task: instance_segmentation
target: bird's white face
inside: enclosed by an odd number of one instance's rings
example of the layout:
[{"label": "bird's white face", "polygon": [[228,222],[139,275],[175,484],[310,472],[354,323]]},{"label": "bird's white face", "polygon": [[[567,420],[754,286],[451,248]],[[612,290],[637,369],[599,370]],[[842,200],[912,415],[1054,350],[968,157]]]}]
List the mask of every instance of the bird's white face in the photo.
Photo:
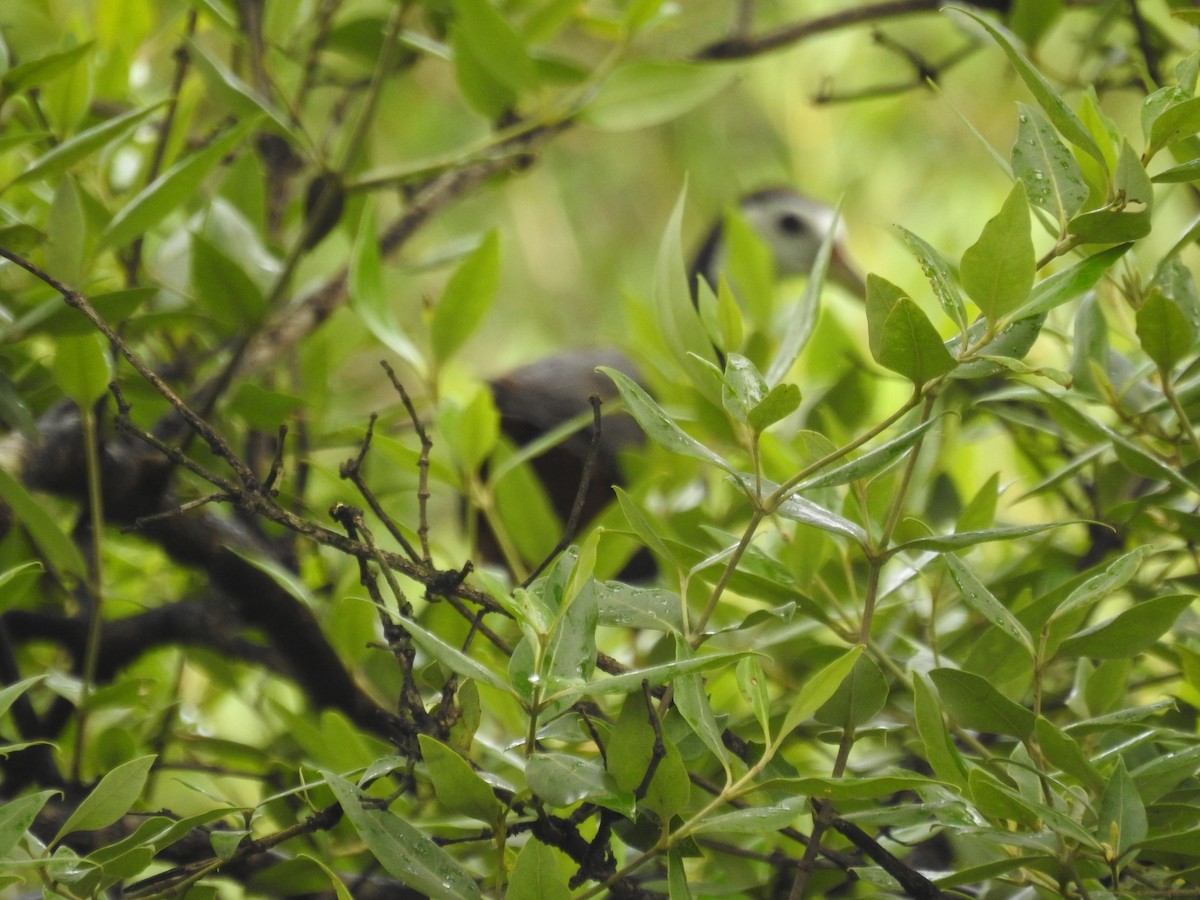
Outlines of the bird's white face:
[{"label": "bird's white face", "polygon": [[[811,269],[821,243],[835,223],[834,211],[826,206],[793,193],[781,190],[773,190],[746,197],[741,206],[742,215],[761,237],[773,254],[778,274],[785,276],[804,274]],[[840,243],[844,238],[844,228],[839,220],[835,240]]]},{"label": "bird's white face", "polygon": [[778,276],[805,275],[811,270],[821,244],[830,230],[834,228],[834,242],[829,274],[832,279],[853,293],[861,295],[863,290],[861,276],[849,265],[845,249],[845,226],[830,207],[785,189],[773,189],[750,195],[741,202],[740,211],[747,222],[760,236],[772,253]]}]

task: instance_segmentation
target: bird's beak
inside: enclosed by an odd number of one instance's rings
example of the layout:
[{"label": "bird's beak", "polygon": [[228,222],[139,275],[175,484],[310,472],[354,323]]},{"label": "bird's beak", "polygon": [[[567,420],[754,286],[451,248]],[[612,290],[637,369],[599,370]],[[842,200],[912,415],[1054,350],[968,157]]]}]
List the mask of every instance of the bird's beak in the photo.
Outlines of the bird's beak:
[{"label": "bird's beak", "polygon": [[854,264],[850,261],[844,247],[839,243],[832,248],[827,277],[830,281],[837,284],[854,296],[858,300],[866,302],[866,288],[865,279]]}]

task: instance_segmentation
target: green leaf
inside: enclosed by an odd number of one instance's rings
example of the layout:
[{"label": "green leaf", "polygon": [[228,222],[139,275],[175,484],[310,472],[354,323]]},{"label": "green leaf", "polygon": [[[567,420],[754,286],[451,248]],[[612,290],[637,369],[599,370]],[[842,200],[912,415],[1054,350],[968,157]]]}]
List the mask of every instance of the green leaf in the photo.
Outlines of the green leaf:
[{"label": "green leaf", "polygon": [[[573,594],[567,589],[562,609],[558,615],[543,654],[543,675],[550,691],[556,691],[562,687],[586,682],[592,675],[595,669],[597,652],[595,635],[598,619],[598,597],[594,591],[579,591]],[[577,582],[578,569],[574,572],[564,565],[565,573]],[[569,559],[565,553],[561,559]]]},{"label": "green leaf", "polygon": [[4,468],[0,466],[0,497],[12,510],[16,519],[26,530],[46,562],[61,575],[72,575],[81,581],[87,580],[87,566],[77,546],[59,527],[50,515],[44,504],[35,499]]},{"label": "green leaf", "polygon": [[535,838],[530,838],[518,854],[509,877],[504,900],[569,900],[571,892],[566,878],[559,869],[557,856],[554,850]]},{"label": "green leaf", "polygon": [[1082,213],[1074,217],[1068,225],[1068,232],[1086,243],[1118,243],[1136,240],[1150,233],[1153,196],[1152,184],[1142,164],[1126,141],[1122,146],[1114,179],[1115,200],[1103,208]]},{"label": "green leaf", "polygon": [[802,398],[800,388],[794,384],[776,384],[762,401],[749,412],[747,423],[757,432],[761,432],[795,412],[799,408]]},{"label": "green leaf", "polygon": [[809,490],[846,484],[863,479],[883,470],[905,456],[908,450],[921,441],[926,433],[939,419],[931,418],[919,424],[914,428],[850,461],[839,464],[827,470],[821,471],[797,485],[796,491]]},{"label": "green leaf", "polygon": [[189,58],[205,82],[210,94],[220,102],[222,108],[236,117],[258,122],[265,118],[273,124],[273,130],[286,137],[293,147],[304,147],[307,143],[303,134],[292,127],[286,116],[276,109],[273,104],[244,82],[217,58],[211,54],[197,41],[189,37],[187,43]]},{"label": "green leaf", "polygon": [[[793,791],[793,782],[782,780],[792,795],[776,803],[752,806],[730,812],[705,817],[696,827],[697,833],[752,834],[758,835],[793,826],[797,820],[809,810],[809,797],[797,790]],[[810,779],[812,783],[820,779]]]},{"label": "green leaf", "polygon": [[[1038,282],[1034,287],[1027,302],[1013,314],[1013,318],[1019,320],[1045,313],[1085,293],[1097,284],[1102,276],[1132,247],[1133,243],[1122,243],[1098,252],[1073,265]],[[997,355],[1017,355],[1010,353],[1002,353]]]},{"label": "green leaf", "polygon": [[1101,571],[1089,576],[1069,593],[1067,597],[1055,608],[1048,621],[1053,621],[1083,607],[1090,606],[1121,588],[1130,581],[1137,572],[1148,551],[1147,547],[1139,546],[1111,562]]},{"label": "green leaf", "polygon": [[1182,183],[1200,180],[1200,159],[1193,159],[1161,171],[1151,177],[1152,183]]},{"label": "green leaf", "polygon": [[420,372],[427,369],[423,355],[396,322],[383,281],[383,274],[376,231],[374,202],[368,201],[364,206],[352,253],[349,277],[350,291],[350,305],[370,331],[379,341]]},{"label": "green leaf", "polygon": [[1136,312],[1136,332],[1142,348],[1158,367],[1165,378],[1177,363],[1194,351],[1196,332],[1191,321],[1177,302],[1168,297],[1160,291],[1155,289]]},{"label": "green leaf", "polygon": [[1200,495],[1200,486],[1193,482],[1176,468],[1168,464],[1131,438],[1088,416],[1063,398],[1044,391],[1038,391],[1050,401],[1054,413],[1079,431],[1093,436],[1097,439],[1107,439],[1113,447],[1121,464],[1135,475],[1161,480]]},{"label": "green leaf", "polygon": [[[658,737],[648,717],[655,714],[649,710],[644,695],[638,690],[626,697],[619,716],[610,733],[606,756],[608,771],[621,791],[635,792],[643,783],[648,772]],[[660,730],[663,752],[640,804],[656,813],[660,821],[665,823],[686,806],[690,797],[690,782],[687,770],[674,743]]]},{"label": "green leaf", "polygon": [[[927,777],[915,775],[883,775],[873,776],[840,778],[822,777],[771,778],[761,785],[774,791],[785,787],[791,792],[820,800],[839,801],[869,800],[890,796],[903,791],[916,791],[934,786],[937,782]],[[860,657],[860,663],[869,657]]]},{"label": "green leaf", "polygon": [[748,651],[707,654],[684,661],[678,661],[631,670],[620,675],[597,679],[586,684],[566,688],[547,698],[546,703],[552,703],[573,700],[578,697],[628,693],[640,689],[644,680],[651,688],[667,683],[681,676],[694,672],[701,672],[724,667],[747,655]]},{"label": "green leaf", "polygon": [[660,243],[656,260],[653,299],[654,312],[663,341],[677,364],[699,390],[714,404],[720,405],[721,401],[713,348],[692,299],[684,264],[681,234],[681,226],[686,194],[686,187],[677,201]]},{"label": "green leaf", "polygon": [[1128,775],[1123,758],[1118,755],[1116,765],[1111,773],[1100,801],[1096,834],[1098,840],[1112,847],[1116,856],[1121,856],[1148,834],[1148,823],[1146,810],[1133,779]]},{"label": "green leaf", "polygon": [[820,301],[827,271],[838,239],[841,208],[840,204],[834,212],[834,218],[824,235],[808,274],[808,280],[801,298],[793,306],[789,314],[783,337],[766,373],[767,383],[773,386],[781,384],[807,344],[816,326],[820,309]]},{"label": "green leaf", "polygon": [[960,752],[951,738],[944,720],[941,707],[930,686],[928,676],[918,673],[913,679],[914,701],[914,714],[918,731],[925,748],[925,758],[936,776],[942,780],[962,788],[967,785],[967,769]]},{"label": "green leaf", "polygon": [[204,180],[214,168],[223,162],[224,158],[242,143],[258,123],[255,117],[238,123],[223,133],[202,149],[177,163],[136,194],[113,218],[99,239],[99,249],[122,247],[143,234],[171,213],[194,199]]},{"label": "green leaf", "polygon": [[634,418],[649,437],[668,451],[698,459],[716,466],[738,478],[736,469],[720,456],[686,434],[647,393],[632,378],[617,370],[603,366],[598,369],[610,377],[617,387],[627,412]]},{"label": "green leaf", "polygon": [[89,831],[106,827],[117,821],[128,812],[141,795],[151,769],[157,757],[153,755],[146,755],[126,762],[109,771],[83,800],[59,830],[51,844],[58,844],[63,837],[78,831]]},{"label": "green leaf", "polygon": [[40,87],[55,78],[71,70],[90,54],[95,44],[93,40],[69,49],[48,54],[10,68],[0,78],[0,105],[7,97],[31,87]]},{"label": "green leaf", "polygon": [[0,858],[5,858],[24,837],[45,804],[50,798],[61,793],[55,790],[46,790],[38,793],[18,797],[0,806]]},{"label": "green leaf", "polygon": [[[612,806],[617,797],[619,791],[610,774],[595,761],[570,754],[553,752],[540,752],[532,755],[527,762],[525,773],[527,783],[536,796],[556,807],[567,807],[585,800],[592,800],[608,807]],[[627,805],[633,806],[631,798]]]},{"label": "green leaf", "polygon": [[956,363],[935,329],[919,306],[894,285],[872,273],[867,277],[867,313],[870,345],[873,357],[881,365],[920,385],[953,369]]},{"label": "green leaf", "polygon": [[149,115],[164,105],[164,101],[122,114],[77,134],[58,144],[41,156],[34,160],[6,187],[37,180],[51,180],[60,176],[82,160],[127,134]]},{"label": "green leaf", "polygon": [[55,381],[59,388],[81,408],[88,408],[107,392],[109,383],[113,377],[112,364],[106,339],[98,333],[64,336],[57,339],[54,365]]},{"label": "green leaf", "polygon": [[618,581],[597,582],[592,580],[586,589],[596,591],[598,608],[598,623],[606,626],[670,632],[682,632],[681,600],[678,595],[660,588],[637,586]]},{"label": "green leaf", "polygon": [[364,809],[355,786],[330,771],[321,772],[351,824],[380,864],[396,879],[436,900],[474,900],[483,896],[473,878],[447,853],[419,830],[399,817],[384,810]]},{"label": "green leaf", "polygon": [[986,679],[976,674],[950,668],[936,668],[929,673],[945,706],[954,720],[963,727],[979,731],[993,732],[1027,739],[1033,732],[1036,717],[1031,711],[1004,696]]},{"label": "green leaf", "polygon": [[596,95],[580,114],[581,121],[604,131],[627,131],[649,127],[676,119],[712,98],[734,80],[736,70],[728,67],[650,60],[642,60],[622,64],[604,81]]},{"label": "green leaf", "polygon": [[964,600],[994,625],[1018,641],[1033,659],[1034,649],[1032,638],[1029,632],[1016,616],[995,597],[963,562],[954,553],[946,553],[943,557],[949,571]]},{"label": "green leaf", "polygon": [[1018,132],[1012,151],[1013,172],[1024,183],[1030,202],[1053,214],[1062,227],[1084,206],[1088,196],[1088,190],[1081,171],[1073,155],[1059,139],[1057,133],[1039,110],[1019,103]]},{"label": "green leaf", "polygon": [[446,745],[427,735],[418,735],[422,758],[428,770],[435,792],[440,803],[452,812],[479,820],[490,826],[497,827],[503,815],[503,808],[492,789],[472,768],[463,757]]},{"label": "green leaf", "polygon": [[1005,316],[1022,306],[1027,300],[1034,281],[1036,262],[1031,233],[1030,213],[1024,183],[1017,180],[998,214],[986,223],[978,240],[962,254],[961,279],[965,290],[994,327]]},{"label": "green leaf", "polygon": [[1099,793],[1103,791],[1105,782],[1077,741],[1044,717],[1038,716],[1035,725],[1035,734],[1040,750],[1049,762],[1067,774],[1077,779],[1093,792]]},{"label": "green leaf", "polygon": [[435,311],[430,327],[431,346],[436,360],[443,364],[461,347],[476,329],[492,303],[499,283],[500,259],[498,234],[494,230],[489,232],[480,245],[461,262],[449,280]]},{"label": "green leaf", "polygon": [[[950,378],[965,380],[991,377],[1003,371],[1003,367],[993,360],[997,358],[1019,359],[1024,357],[1036,342],[1041,332],[1046,319],[1046,312],[1016,319],[1007,325],[992,339],[970,351],[970,357],[962,362],[949,374]],[[987,323],[981,318],[969,328],[967,334],[968,345],[973,345],[986,331]],[[948,349],[957,356],[962,346],[962,335],[958,335],[947,342]]]},{"label": "green leaf", "polygon": [[426,629],[414,621],[400,616],[393,616],[394,620],[411,635],[418,647],[447,668],[465,678],[477,680],[511,696],[515,696],[514,691],[507,681],[494,674],[491,669],[472,659],[434,633]]},{"label": "green leaf", "polygon": [[917,235],[901,226],[897,226],[907,246],[919,263],[933,290],[934,294],[945,313],[963,332],[968,328],[968,322],[965,307],[953,275],[951,266],[945,258],[929,244]]},{"label": "green leaf", "polygon": [[753,711],[762,731],[764,741],[769,743],[771,735],[770,728],[770,698],[767,679],[761,664],[756,657],[747,657],[739,661],[736,670],[737,685],[743,698]]},{"label": "green leaf", "polygon": [[[682,717],[715,757],[728,769],[729,755],[722,739],[722,729],[718,726],[711,702],[704,689],[704,683],[699,674],[693,673],[677,677],[673,683],[675,704]],[[681,634],[675,634],[676,658],[680,661],[696,659],[695,651]]]},{"label": "green leaf", "polygon": [[1058,656],[1079,656],[1106,659],[1132,658],[1149,648],[1172,627],[1177,619],[1195,601],[1195,594],[1174,594],[1143,601],[1106,621],[1095,625],[1064,640],[1058,649]]},{"label": "green leaf", "polygon": [[191,273],[193,289],[200,304],[224,323],[240,326],[252,326],[260,322],[266,313],[266,299],[261,289],[239,264],[222,249],[197,232],[191,235]]},{"label": "green leaf", "polygon": [[987,18],[965,9],[951,7],[956,11],[974,20],[994,39],[1004,52],[1058,132],[1102,165],[1105,161],[1104,154],[1088,130],[1044,76],[1017,50],[1015,38],[1003,28],[993,24]]},{"label": "green leaf", "polygon": [[737,353],[730,353],[727,358],[722,381],[722,402],[725,409],[737,420],[744,423],[748,421],[751,412],[761,404],[767,395],[768,389],[767,383],[753,362],[747,358]]},{"label": "green leaf", "polygon": [[461,28],[451,28],[450,45],[452,49],[455,79],[463,98],[471,109],[490,120],[499,120],[512,110],[517,101],[517,92],[491,74],[475,52],[471,44],[463,36]]},{"label": "green leaf", "polygon": [[[877,663],[870,656],[860,655],[849,677],[844,680],[835,692],[812,716],[819,722],[844,728],[857,728],[867,723],[882,710],[887,700],[889,691],[887,682]],[[806,793],[814,793],[813,789],[803,788]]]},{"label": "green leaf", "polygon": [[0,689],[0,718],[8,711],[14,701],[31,687],[46,678],[46,674],[39,674],[27,678]]},{"label": "green leaf", "polygon": [[340,878],[327,864],[314,854],[306,852],[297,853],[298,858],[308,860],[320,868],[329,879],[335,894],[336,900],[353,900],[353,896]]},{"label": "green leaf", "polygon": [[489,0],[454,0],[458,38],[466,43],[478,64],[494,79],[512,91],[518,93],[536,86],[537,80],[536,71],[523,40],[507,20]]},{"label": "green leaf", "polygon": [[793,494],[782,501],[774,511],[779,516],[831,533],[847,537],[865,548],[869,543],[869,537],[864,529],[856,523],[824,507],[797,494]]},{"label": "green leaf", "polygon": [[894,554],[915,550],[931,550],[941,552],[963,549],[982,543],[997,541],[1015,540],[1055,528],[1078,523],[1069,521],[1023,526],[997,527],[983,530],[917,538],[894,546],[888,552]]},{"label": "green leaf", "polygon": [[779,728],[776,745],[788,738],[797,727],[810,717],[832,697],[844,681],[850,676],[863,649],[863,645],[859,644],[854,646],[811,676],[796,690],[794,699]]},{"label": "green leaf", "polygon": [[1147,162],[1165,147],[1178,142],[1200,131],[1200,98],[1193,97],[1167,107],[1155,118],[1151,127],[1148,144],[1141,157]]}]

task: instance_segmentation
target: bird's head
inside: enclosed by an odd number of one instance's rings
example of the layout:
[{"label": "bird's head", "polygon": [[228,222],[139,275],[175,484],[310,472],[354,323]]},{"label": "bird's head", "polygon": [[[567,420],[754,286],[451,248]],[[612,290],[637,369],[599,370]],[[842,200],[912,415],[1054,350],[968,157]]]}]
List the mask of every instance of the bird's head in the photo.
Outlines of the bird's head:
[{"label": "bird's head", "polygon": [[[773,187],[747,195],[739,203],[739,213],[771,252],[777,275],[784,277],[808,274],[811,270],[825,236],[834,228],[834,239],[828,273],[828,278],[860,299],[865,296],[865,284],[861,275],[849,260],[844,225],[829,206],[801,195],[787,187]],[[719,223],[712,230],[702,246],[694,268],[694,277],[702,277],[713,286],[724,263],[725,249],[721,227]]]}]

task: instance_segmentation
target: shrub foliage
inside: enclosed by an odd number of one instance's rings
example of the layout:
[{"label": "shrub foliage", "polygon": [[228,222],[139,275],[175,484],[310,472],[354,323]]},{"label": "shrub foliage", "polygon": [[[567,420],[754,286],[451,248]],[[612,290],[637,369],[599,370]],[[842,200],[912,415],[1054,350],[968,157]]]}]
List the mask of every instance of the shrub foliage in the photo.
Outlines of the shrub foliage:
[{"label": "shrub foliage", "polygon": [[[826,14],[743,4],[737,23],[682,3],[480,0],[138,3],[7,0],[0,12],[0,411],[4,424],[0,558],[0,888],[52,897],[297,895],[552,898],[672,896],[1190,896],[1200,874],[1200,642],[1196,629],[1200,300],[1193,273],[1197,224],[1179,225],[1200,178],[1199,15],[1186,3],[859,4]],[[587,422],[572,422],[533,448],[508,445],[483,378],[523,333],[507,297],[522,223],[495,214],[509,185],[559,177],[584,211],[677,136],[722,97],[807,40],[915,12],[846,122],[904,86],[894,104],[927,105],[922,76],[952,87],[964,68],[990,58],[1004,77],[972,80],[960,141],[988,149],[1008,186],[945,206],[954,224],[936,235],[895,230],[913,266],[869,275],[864,307],[821,288],[827,257],[802,289],[775,285],[767,254],[733,217],[728,282],[693,303],[684,270],[687,199],[605,227],[630,250],[659,223],[654,270],[592,287],[623,319],[618,343],[646,372],[645,384],[605,369],[649,441],[600,524],[566,536],[530,475],[529,459]],[[643,546],[658,562],[652,583],[624,583],[612,577]],[[486,565],[471,548],[481,521],[498,537],[509,566]],[[930,187],[966,158],[912,160]],[[603,171],[564,160],[594,144],[610,148]],[[530,227],[555,231],[555,206],[545,200]],[[1020,105],[991,102],[1019,86]]]}]

